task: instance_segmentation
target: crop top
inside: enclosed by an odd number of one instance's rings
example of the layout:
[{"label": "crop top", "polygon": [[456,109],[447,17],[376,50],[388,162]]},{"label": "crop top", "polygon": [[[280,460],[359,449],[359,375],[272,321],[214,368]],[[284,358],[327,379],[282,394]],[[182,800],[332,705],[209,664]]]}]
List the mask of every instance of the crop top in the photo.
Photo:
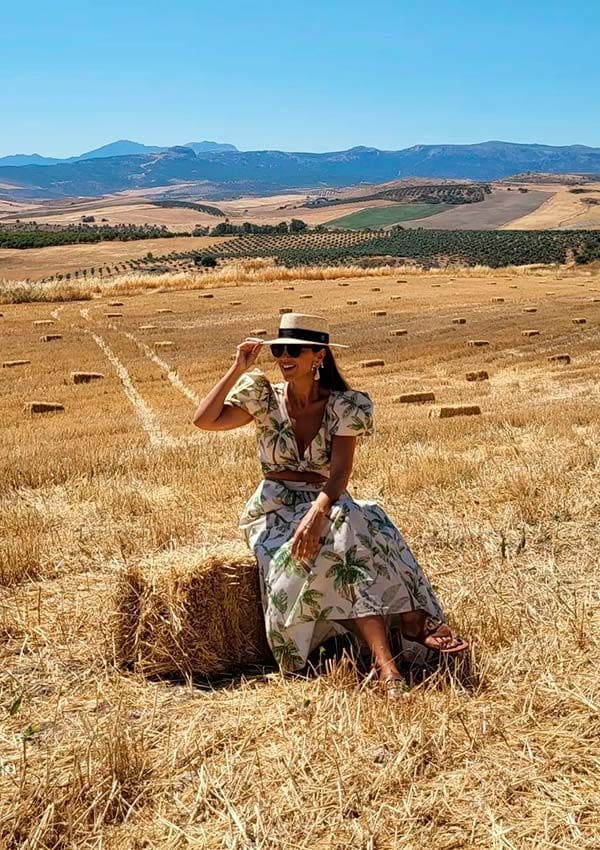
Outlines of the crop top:
[{"label": "crop top", "polygon": [[287,470],[310,471],[328,475],[331,457],[332,436],[370,436],[375,432],[373,420],[373,404],[368,394],[357,390],[331,390],[326,405],[320,429],[306,449],[304,457],[300,457],[298,445],[285,403],[285,382],[271,383],[261,370],[255,368],[244,373],[226,395],[225,402],[240,407],[253,416],[257,427],[258,454],[263,474]]}]

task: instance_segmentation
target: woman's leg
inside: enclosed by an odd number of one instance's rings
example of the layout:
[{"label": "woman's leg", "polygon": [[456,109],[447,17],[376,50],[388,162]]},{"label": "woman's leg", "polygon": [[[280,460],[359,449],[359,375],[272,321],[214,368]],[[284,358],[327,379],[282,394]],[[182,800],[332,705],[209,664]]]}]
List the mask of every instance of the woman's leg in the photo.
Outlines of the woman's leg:
[{"label": "woman's leg", "polygon": [[380,615],[370,615],[363,617],[340,620],[335,620],[363,639],[367,644],[374,658],[382,679],[401,678],[401,674],[397,667],[390,647],[384,618]]}]

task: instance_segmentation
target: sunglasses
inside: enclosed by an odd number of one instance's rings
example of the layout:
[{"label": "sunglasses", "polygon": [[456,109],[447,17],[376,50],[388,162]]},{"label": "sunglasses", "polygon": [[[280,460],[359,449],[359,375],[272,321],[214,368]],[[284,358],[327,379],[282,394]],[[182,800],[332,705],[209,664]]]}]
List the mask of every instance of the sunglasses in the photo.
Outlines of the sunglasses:
[{"label": "sunglasses", "polygon": [[289,356],[293,358],[298,358],[303,351],[306,350],[318,351],[322,346],[313,345],[289,344],[283,344],[275,343],[270,345],[270,349],[273,357],[280,358],[286,350]]}]

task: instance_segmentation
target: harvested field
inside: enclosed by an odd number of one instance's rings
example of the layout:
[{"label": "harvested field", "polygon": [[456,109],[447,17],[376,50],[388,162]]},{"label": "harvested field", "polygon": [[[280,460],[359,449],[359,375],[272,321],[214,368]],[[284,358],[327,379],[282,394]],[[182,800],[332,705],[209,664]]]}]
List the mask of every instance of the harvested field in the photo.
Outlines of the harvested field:
[{"label": "harvested field", "polygon": [[549,198],[549,192],[530,189],[525,193],[498,188],[494,188],[491,195],[487,195],[484,201],[454,207],[437,215],[425,218],[408,220],[402,226],[408,228],[420,227],[429,229],[470,230],[503,228],[510,229],[510,222],[522,217],[536,209]]},{"label": "harvested field", "polygon": [[[49,317],[48,303],[3,304],[0,362],[31,361],[0,371],[2,411],[0,454],[0,631],[1,669],[0,848],[140,850],[144,848],[383,850],[595,850],[600,830],[597,787],[600,621],[598,605],[600,492],[599,304],[588,299],[600,282],[598,271],[539,269],[521,270],[386,273],[347,276],[359,304],[349,312],[337,279],[318,280],[274,278],[211,283],[212,300],[197,298],[206,279],[198,274],[195,290],[164,281],[165,291],[121,290],[122,318],[105,316],[116,293],[53,305],[55,328],[64,338],[49,355],[35,322]],[[227,571],[228,581],[251,565],[237,520],[261,475],[252,424],[229,432],[200,432],[191,425],[195,404],[229,368],[235,347],[253,328],[275,333],[284,304],[303,313],[301,294],[312,294],[310,313],[326,305],[334,338],[352,347],[336,350],[337,363],[352,387],[368,392],[375,403],[375,434],[358,444],[349,491],[355,497],[380,500],[435,585],[454,625],[471,640],[470,670],[444,666],[413,682],[404,700],[387,700],[375,681],[362,675],[331,643],[303,675],[284,677],[272,666],[256,664],[222,677],[193,676],[196,660],[219,639],[218,609],[199,611],[228,587],[202,592],[220,573],[207,574],[207,563]],[[430,417],[431,404],[394,404],[393,396],[432,392],[440,408],[480,408],[480,415]],[[243,657],[244,619],[239,618],[222,653],[228,665]],[[539,338],[523,338],[524,308],[533,303]],[[24,404],[43,400],[64,406],[60,412],[30,415]],[[256,363],[273,381],[281,377],[266,350]],[[400,291],[402,314],[374,317]],[[175,664],[182,678],[146,678]],[[488,370],[489,380],[466,381],[466,373]],[[73,373],[105,377],[74,384]],[[174,341],[175,349],[155,353],[159,341]],[[468,339],[489,340],[489,347],[468,347]],[[358,363],[378,359],[385,364],[369,370]],[[489,283],[505,304],[492,304]],[[401,322],[407,336],[389,335]],[[548,361],[569,351],[570,362]]]}]

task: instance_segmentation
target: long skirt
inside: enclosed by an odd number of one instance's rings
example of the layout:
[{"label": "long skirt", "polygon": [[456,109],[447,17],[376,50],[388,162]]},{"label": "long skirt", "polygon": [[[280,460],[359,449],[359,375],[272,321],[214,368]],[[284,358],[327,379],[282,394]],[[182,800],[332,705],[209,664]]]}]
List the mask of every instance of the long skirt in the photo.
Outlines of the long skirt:
[{"label": "long skirt", "polygon": [[430,584],[407,545],[401,533],[377,501],[353,499],[346,489],[330,509],[330,518],[325,518],[319,551],[313,558],[301,560],[293,557],[290,551],[295,530],[326,482],[314,483],[263,479],[245,505],[239,525],[257,559],[262,602],[268,642],[280,669],[284,671],[298,670],[305,666],[310,652],[331,636],[349,631],[336,621],[381,614],[389,626],[394,616],[417,608],[444,620],[443,613]]}]

